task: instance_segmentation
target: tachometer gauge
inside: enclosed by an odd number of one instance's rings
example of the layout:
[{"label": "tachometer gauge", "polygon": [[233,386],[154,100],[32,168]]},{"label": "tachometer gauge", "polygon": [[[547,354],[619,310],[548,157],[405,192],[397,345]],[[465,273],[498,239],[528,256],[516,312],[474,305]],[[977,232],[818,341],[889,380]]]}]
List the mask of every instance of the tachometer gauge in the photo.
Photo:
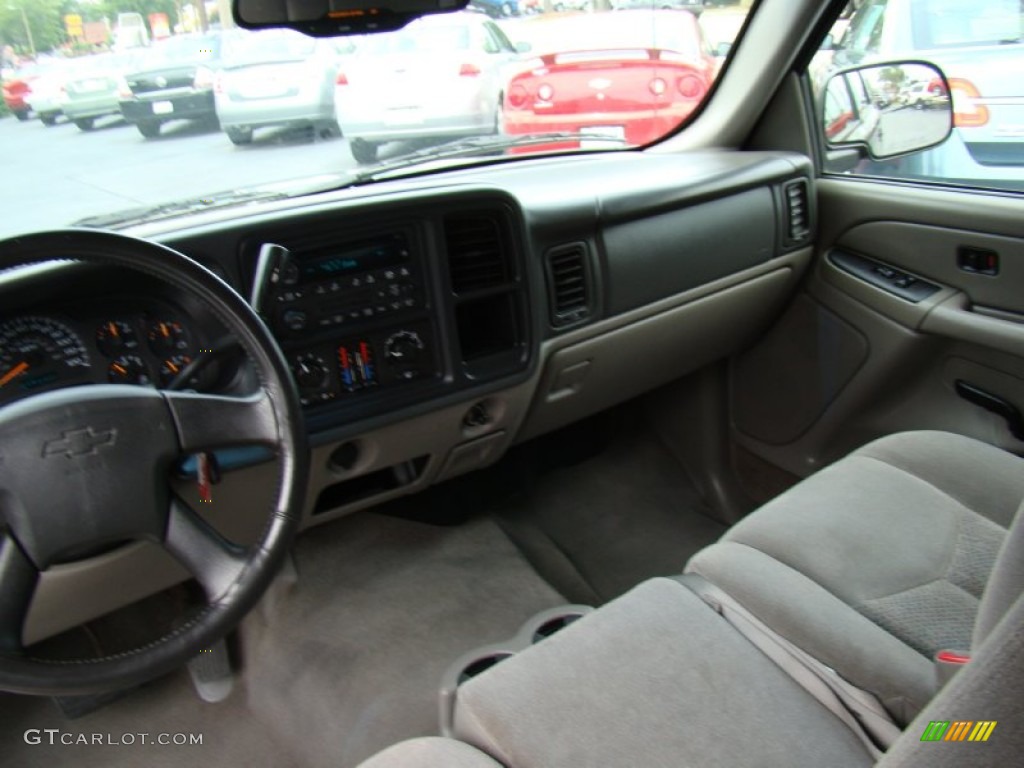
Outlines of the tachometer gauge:
[{"label": "tachometer gauge", "polygon": [[136,350],[139,345],[135,332],[130,324],[124,321],[111,320],[101,324],[97,329],[96,336],[97,344],[102,353],[109,357],[113,357],[124,352],[130,352]]},{"label": "tachometer gauge", "polygon": [[111,362],[108,368],[108,380],[112,383],[118,383],[148,385],[152,383],[149,373],[143,360],[138,355],[121,355]]},{"label": "tachometer gauge", "polygon": [[35,391],[72,383],[88,371],[90,364],[87,350],[78,335],[66,325],[51,318],[36,316],[24,316],[0,323],[0,400]]},{"label": "tachometer gauge", "polygon": [[187,351],[189,346],[188,334],[182,325],[175,321],[162,320],[151,324],[149,329],[148,336],[150,347],[155,354],[162,355],[173,353],[179,353]]}]

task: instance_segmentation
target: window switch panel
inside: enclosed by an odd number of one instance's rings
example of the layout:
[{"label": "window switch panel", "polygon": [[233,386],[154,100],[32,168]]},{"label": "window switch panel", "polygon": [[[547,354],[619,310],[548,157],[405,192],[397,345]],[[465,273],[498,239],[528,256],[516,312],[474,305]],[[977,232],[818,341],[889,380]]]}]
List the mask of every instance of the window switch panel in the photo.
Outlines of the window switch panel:
[{"label": "window switch panel", "polygon": [[880,289],[911,302],[917,303],[939,291],[940,287],[921,278],[907,273],[883,263],[842,250],[836,249],[829,252],[828,258],[836,267],[869,283]]}]

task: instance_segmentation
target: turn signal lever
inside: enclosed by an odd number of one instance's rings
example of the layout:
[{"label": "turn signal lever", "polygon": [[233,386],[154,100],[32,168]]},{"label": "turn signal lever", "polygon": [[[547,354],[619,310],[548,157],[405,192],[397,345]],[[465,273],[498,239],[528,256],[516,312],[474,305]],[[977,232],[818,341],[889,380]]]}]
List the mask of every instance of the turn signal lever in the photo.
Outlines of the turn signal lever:
[{"label": "turn signal lever", "polygon": [[963,380],[956,380],[955,385],[955,390],[960,397],[1001,417],[1006,421],[1010,433],[1019,440],[1024,440],[1024,418],[1017,407],[1005,399],[980,388]]},{"label": "turn signal lever", "polygon": [[283,246],[272,243],[265,243],[260,247],[251,293],[250,304],[257,313],[265,317],[266,306],[275,287],[281,282],[286,270],[293,261],[289,250]]}]

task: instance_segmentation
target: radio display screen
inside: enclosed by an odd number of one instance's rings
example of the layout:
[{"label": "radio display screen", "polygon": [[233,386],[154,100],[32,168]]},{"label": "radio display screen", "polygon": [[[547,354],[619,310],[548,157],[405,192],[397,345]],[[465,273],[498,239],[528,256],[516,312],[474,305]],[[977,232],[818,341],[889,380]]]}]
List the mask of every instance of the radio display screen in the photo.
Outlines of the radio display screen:
[{"label": "radio display screen", "polygon": [[390,235],[354,242],[326,251],[317,252],[303,257],[301,261],[301,271],[303,279],[309,281],[347,273],[378,269],[403,263],[409,260],[408,240],[405,233],[396,233]]}]

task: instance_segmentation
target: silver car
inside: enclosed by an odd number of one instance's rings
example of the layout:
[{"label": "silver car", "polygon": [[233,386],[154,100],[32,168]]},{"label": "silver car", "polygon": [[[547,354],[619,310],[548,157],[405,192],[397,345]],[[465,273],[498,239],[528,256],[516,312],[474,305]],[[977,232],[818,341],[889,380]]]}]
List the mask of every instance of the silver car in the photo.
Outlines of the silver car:
[{"label": "silver car", "polygon": [[359,163],[374,163],[379,145],[387,141],[442,137],[460,137],[500,132],[503,92],[509,63],[519,55],[503,31],[485,15],[474,13],[454,13],[420,18],[396,32],[371,35],[360,40],[354,53],[344,58],[338,70],[335,100],[338,123],[349,140],[353,156]]},{"label": "silver car", "polygon": [[225,41],[223,65],[215,80],[215,108],[221,127],[235,145],[252,143],[254,129],[269,126],[311,126],[318,136],[339,136],[334,109],[334,80],[338,54],[333,44],[282,28],[242,34]]},{"label": "silver car", "polygon": [[112,115],[120,117],[119,100],[119,87],[125,71],[136,64],[138,52],[118,52],[114,53],[103,53],[75,59],[72,71],[65,80],[60,105],[65,116],[81,130],[86,131],[92,129],[97,118]]}]

